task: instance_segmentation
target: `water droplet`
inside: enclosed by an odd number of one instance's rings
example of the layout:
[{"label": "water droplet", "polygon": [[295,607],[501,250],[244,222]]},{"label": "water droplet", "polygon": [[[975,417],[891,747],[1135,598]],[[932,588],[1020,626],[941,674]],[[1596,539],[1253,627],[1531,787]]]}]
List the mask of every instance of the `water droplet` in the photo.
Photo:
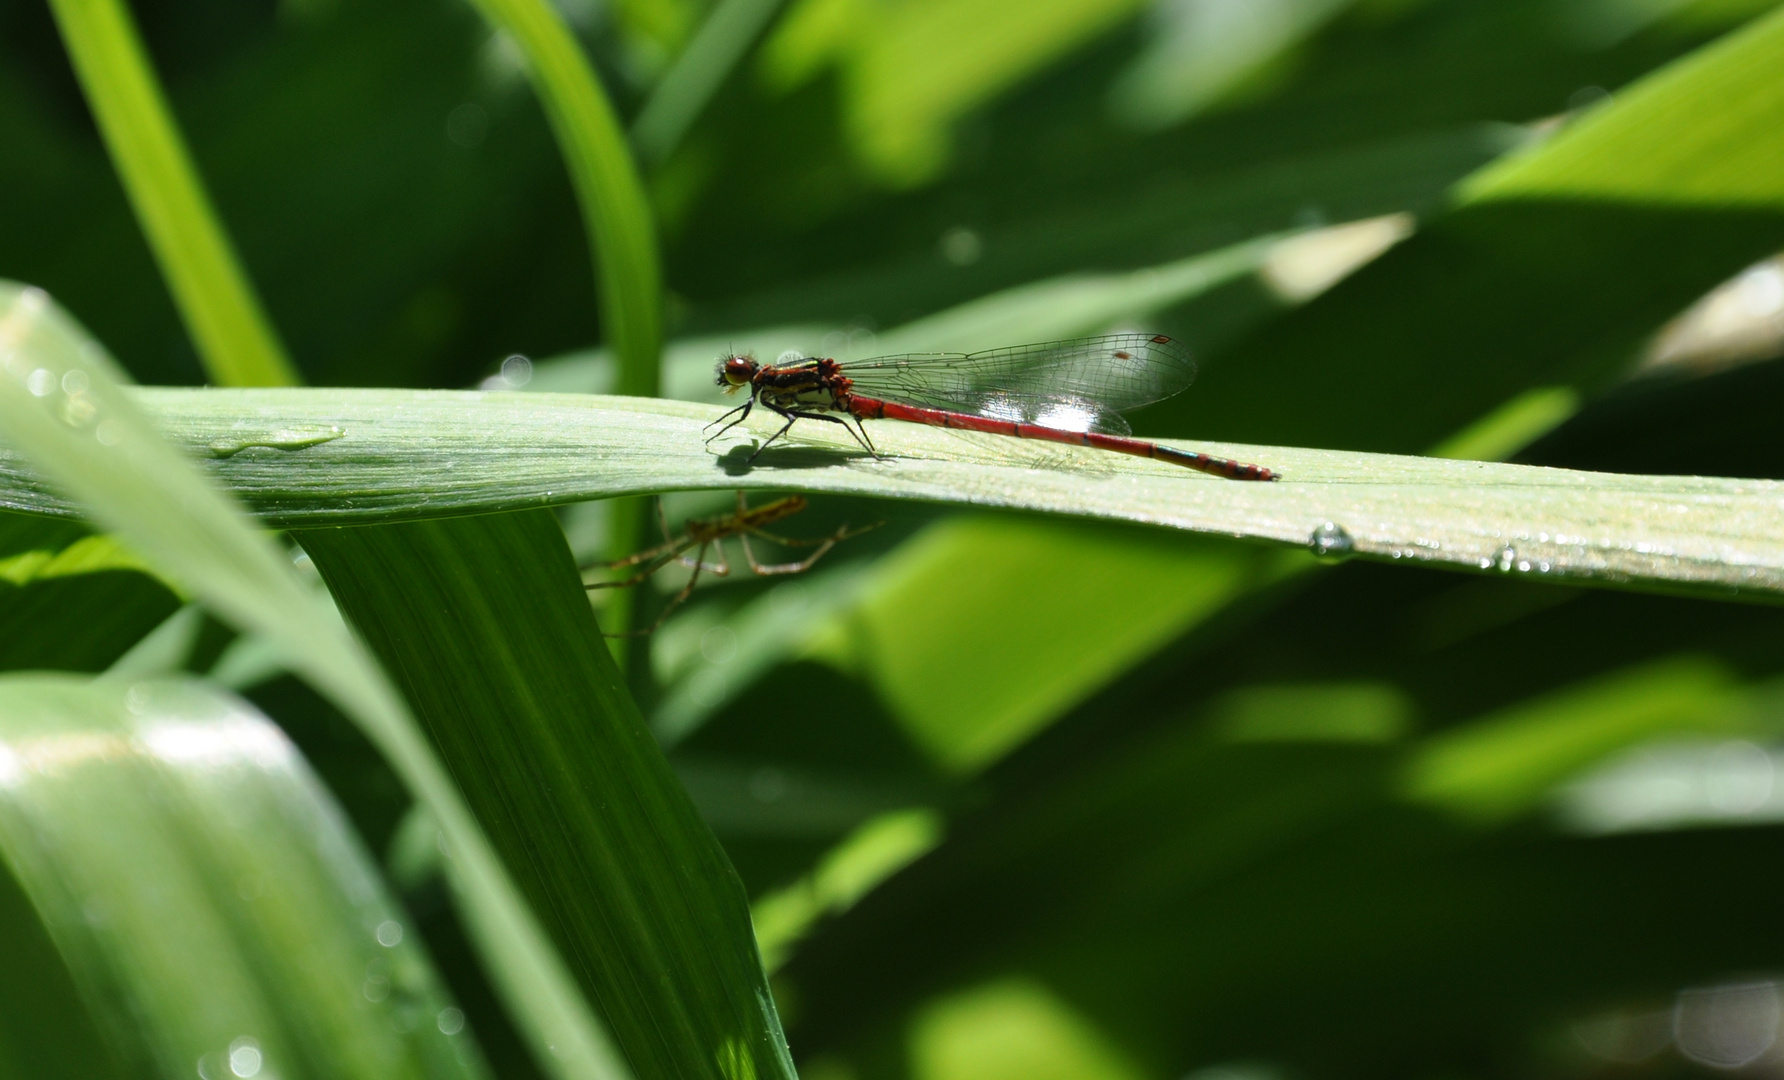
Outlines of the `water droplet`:
[{"label": "water droplet", "polygon": [[402,941],[404,934],[402,925],[394,920],[385,920],[376,927],[375,936],[380,945],[387,947],[394,947]]},{"label": "water droplet", "polygon": [[968,266],[978,261],[982,257],[984,246],[983,240],[978,232],[963,226],[950,229],[942,234],[938,242],[938,247],[944,260],[953,265],[961,267]]},{"label": "water droplet", "polygon": [[253,447],[263,447],[286,451],[295,451],[329,442],[344,437],[344,429],[334,426],[281,429],[264,435],[217,439],[211,442],[207,448],[213,457],[227,458]]},{"label": "water droplet", "polygon": [[441,1010],[437,1016],[437,1027],[440,1032],[447,1035],[454,1035],[463,1029],[465,1022],[465,1015],[460,1009],[453,1007],[448,1007]]},{"label": "water droplet", "polygon": [[1353,537],[1339,525],[1328,521],[1315,528],[1310,536],[1309,547],[1315,556],[1323,559],[1340,560],[1350,557],[1355,551],[1355,542]]},{"label": "water droplet", "polygon": [[46,368],[39,368],[34,370],[27,376],[25,381],[27,389],[35,396],[40,397],[47,396],[56,386],[55,374]]},{"label": "water droplet", "polygon": [[700,650],[705,659],[714,664],[723,664],[734,658],[738,651],[738,643],[735,633],[726,626],[715,626],[705,632],[701,639]]},{"label": "water droplet", "polygon": [[249,1037],[235,1039],[229,1046],[229,1068],[234,1075],[245,1079],[255,1076],[261,1071],[263,1060],[262,1052],[256,1040]]},{"label": "water droplet", "polygon": [[1496,564],[1498,569],[1503,572],[1510,572],[1517,561],[1517,553],[1514,547],[1508,544],[1502,547],[1498,552],[1496,558]]},{"label": "water droplet", "polygon": [[79,428],[86,426],[94,421],[98,413],[98,406],[91,396],[86,394],[65,395],[60,417],[67,426]]}]

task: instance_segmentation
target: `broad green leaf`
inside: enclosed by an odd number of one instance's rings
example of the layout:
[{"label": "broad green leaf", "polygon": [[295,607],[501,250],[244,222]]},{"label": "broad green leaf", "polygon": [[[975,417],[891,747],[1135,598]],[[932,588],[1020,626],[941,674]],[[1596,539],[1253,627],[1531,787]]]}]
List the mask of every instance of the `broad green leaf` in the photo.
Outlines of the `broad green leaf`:
[{"label": "broad green leaf", "polygon": [[1784,12],[1775,12],[1621,89],[1611,101],[1572,119],[1554,137],[1487,167],[1456,187],[1451,209],[1424,222],[1419,233],[1320,298],[1266,328],[1209,367],[1196,392],[1160,409],[1174,429],[1220,437],[1402,452],[1423,451],[1537,386],[1600,387],[1629,365],[1633,349],[1659,326],[1722,281],[1784,244],[1784,107],[1784,89],[1774,74],[1784,65]]},{"label": "broad green leaf", "polygon": [[732,868],[647,731],[604,644],[556,518],[536,510],[363,528],[305,530],[298,534],[346,615],[390,670],[397,671],[437,750],[536,909],[549,914],[552,939],[607,1022],[636,1075],[647,1078],[704,1077],[720,1080],[795,1076],[755,948],[743,892]]},{"label": "broad green leaf", "polygon": [[[13,453],[23,451],[100,523],[113,531],[148,563],[240,629],[260,632],[277,643],[289,664],[353,718],[440,825],[452,853],[451,876],[471,935],[542,1068],[559,1075],[605,1079],[626,1076],[600,1026],[424,738],[395,689],[329,609],[299,582],[288,560],[251,525],[238,503],[209,485],[129,401],[113,361],[39,290],[10,287],[0,293],[0,426]],[[248,452],[238,434],[214,451],[234,458]],[[315,447],[314,429],[303,429],[295,438],[303,447]],[[261,447],[265,433],[249,436],[246,446]],[[275,443],[293,437],[283,428],[271,436]]]},{"label": "broad green leaf", "polygon": [[124,0],[57,0],[51,4],[86,99],[188,329],[214,381],[223,385],[289,385],[301,381],[283,350],[200,180],[158,83]]},{"label": "broad green leaf", "polygon": [[15,675],[0,679],[0,855],[31,901],[119,1068],[127,1075],[474,1078],[485,1073],[461,1011],[447,1000],[432,967],[340,811],[278,728],[247,704],[188,680],[88,681],[68,677]]},{"label": "broad green leaf", "polygon": [[[1567,583],[1666,587],[1764,600],[1784,591],[1783,486],[1775,482],[1586,473],[1535,467],[1293,448],[1171,443],[1259,462],[1285,474],[1278,484],[1234,482],[1123,455],[987,436],[976,439],[918,425],[882,423],[872,429],[884,458],[869,459],[842,433],[807,427],[751,465],[747,459],[774,428],[757,420],[707,449],[701,431],[717,410],[692,404],[640,399],[424,391],[144,389],[134,397],[169,439],[206,463],[210,475],[274,524],[289,527],[379,522],[549,505],[617,495],[700,488],[766,489],[879,496],[1113,519],[1318,548],[1323,552]],[[71,512],[15,455],[0,458],[0,505],[46,513]],[[341,438],[291,451],[264,446],[285,431],[342,430]]]}]

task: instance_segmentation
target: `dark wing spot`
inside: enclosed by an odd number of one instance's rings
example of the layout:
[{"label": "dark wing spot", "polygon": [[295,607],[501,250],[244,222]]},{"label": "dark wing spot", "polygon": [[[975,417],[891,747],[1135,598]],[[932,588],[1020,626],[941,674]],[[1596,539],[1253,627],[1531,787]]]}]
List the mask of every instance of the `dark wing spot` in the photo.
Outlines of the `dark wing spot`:
[{"label": "dark wing spot", "polygon": [[1117,351],[1113,354],[1115,358],[1122,360],[1128,360],[1132,359],[1132,354],[1126,351]]},{"label": "dark wing spot", "polygon": [[1172,339],[1170,337],[1163,335],[1156,335],[1151,338],[1151,342],[1158,344],[1165,344],[1170,343]]}]

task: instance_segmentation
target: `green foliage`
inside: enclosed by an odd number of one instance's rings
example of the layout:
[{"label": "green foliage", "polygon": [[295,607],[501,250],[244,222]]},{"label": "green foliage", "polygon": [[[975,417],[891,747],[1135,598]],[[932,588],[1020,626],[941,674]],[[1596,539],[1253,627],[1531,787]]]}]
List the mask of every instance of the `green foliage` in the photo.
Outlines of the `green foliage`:
[{"label": "green foliage", "polygon": [[602,1078],[627,1075],[565,972],[449,778],[424,742],[397,691],[320,598],[306,591],[270,539],[251,528],[239,505],[212,486],[130,404],[111,359],[36,290],[12,288],[0,300],[0,338],[8,344],[0,386],[0,417],[10,440],[48,468],[50,479],[75,496],[97,522],[113,526],[122,540],[236,626],[269,638],[283,660],[356,721],[441,826],[469,926],[480,938],[495,981],[526,1006],[517,1009],[517,1022],[530,1028],[539,1044],[561,1047],[555,1063],[566,1075]]},{"label": "green foliage", "polygon": [[[1774,1062],[1784,948],[1774,926],[1784,737],[1784,270],[1784,119],[1784,12],[1761,0],[1257,0],[902,0],[565,3],[294,0],[256,7],[61,0],[0,7],[0,278],[0,366],[0,1072],[51,1075],[498,1075],[944,1080],[1431,1075],[1674,1076]],[[968,350],[1110,330],[1153,327],[1196,348],[1199,385],[1132,418],[1143,435],[1276,468],[1278,484],[1230,483],[1154,461],[885,422],[868,425],[883,459],[811,421],[752,461],[774,426],[757,417],[708,446],[714,356]],[[653,638],[601,637],[649,621],[688,580],[675,566],[634,590],[585,592],[571,574],[643,546],[650,497],[677,523],[732,511],[737,493],[811,496],[775,533],[810,542],[870,523],[799,577],[752,578],[734,540]],[[815,549],[759,540],[757,559],[790,563]]]},{"label": "green foliage", "polygon": [[134,208],[212,379],[220,385],[290,385],[298,379],[236,258],[176,130],[129,13],[122,0],[71,0],[52,5],[70,56]]},{"label": "green foliage", "polygon": [[[97,1075],[253,1074],[261,1070],[292,1076],[486,1076],[460,1010],[447,1001],[419,942],[335,805],[276,726],[241,701],[182,680],[90,681],[54,675],[11,675],[0,681],[4,717],[0,825],[8,865],[53,939],[67,972],[38,968],[59,997],[46,1019],[63,1033],[61,1040],[8,1024],[8,1035],[32,1038],[31,1061],[13,1047],[19,1073],[53,1074],[79,1066],[82,1055],[98,1050]],[[79,1031],[83,1001],[109,1037],[97,1047],[64,1044]],[[35,926],[13,919],[8,937],[34,934]],[[70,980],[80,996],[62,992]]]},{"label": "green foliage", "polygon": [[516,875],[536,910],[550,913],[550,933],[640,1076],[794,1076],[751,936],[745,896],[731,866],[658,752],[605,649],[558,524],[547,511],[535,511],[362,528],[306,530],[296,533],[346,615],[405,688],[441,757],[499,850],[510,852]]}]

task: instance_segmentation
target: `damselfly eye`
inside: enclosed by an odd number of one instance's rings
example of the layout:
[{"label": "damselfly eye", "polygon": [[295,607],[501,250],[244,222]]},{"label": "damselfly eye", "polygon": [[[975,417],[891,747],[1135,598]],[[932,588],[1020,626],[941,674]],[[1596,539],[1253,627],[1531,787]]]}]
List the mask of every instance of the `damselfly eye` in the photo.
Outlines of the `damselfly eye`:
[{"label": "damselfly eye", "polygon": [[723,386],[740,386],[750,382],[758,369],[757,363],[749,357],[733,356],[723,360],[719,366],[717,384]]}]

